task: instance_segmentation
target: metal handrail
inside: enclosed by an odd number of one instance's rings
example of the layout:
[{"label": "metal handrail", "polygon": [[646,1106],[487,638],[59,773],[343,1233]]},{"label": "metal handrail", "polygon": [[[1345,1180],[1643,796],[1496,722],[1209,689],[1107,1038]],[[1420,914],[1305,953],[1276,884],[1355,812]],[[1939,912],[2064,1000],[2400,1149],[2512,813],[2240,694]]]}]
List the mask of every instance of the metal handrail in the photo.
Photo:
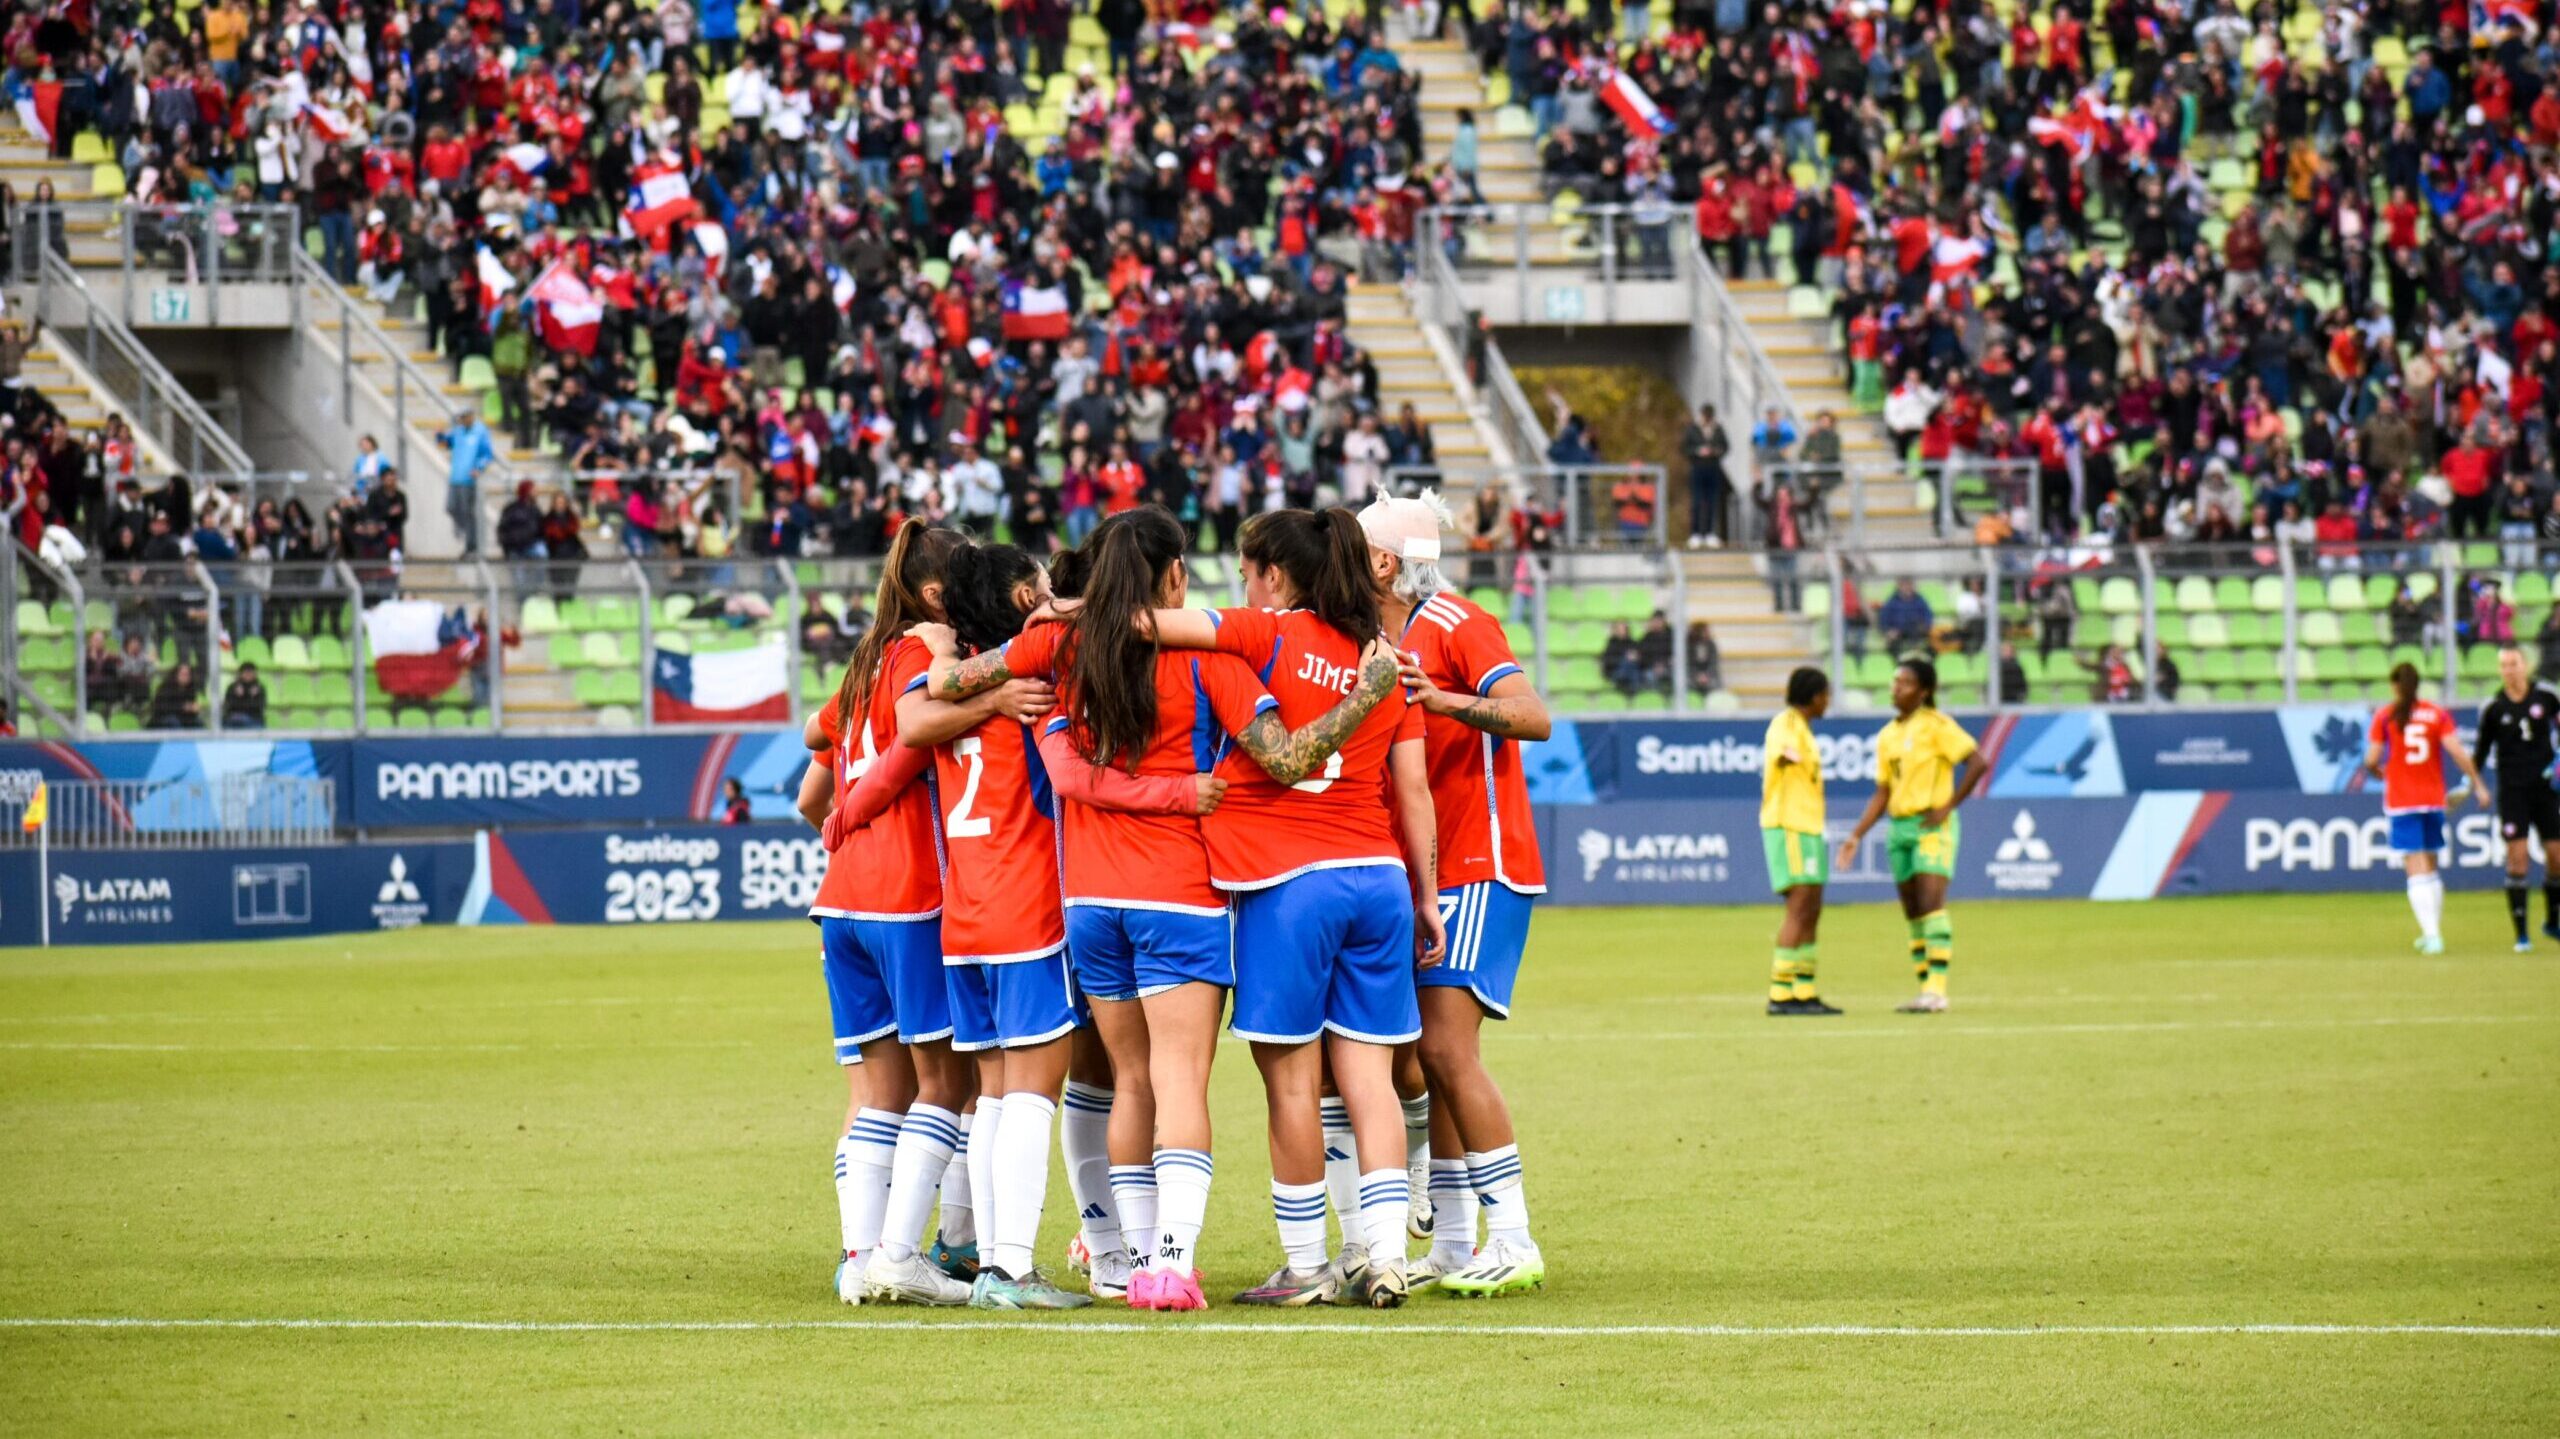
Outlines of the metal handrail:
[{"label": "metal handrail", "polygon": [[[327,311],[334,310],[340,323],[336,341],[339,352],[341,414],[351,414],[354,384],[362,367],[356,360],[359,339],[374,346],[384,362],[393,367],[393,383],[389,391],[368,377],[365,382],[393,412],[394,463],[405,479],[416,474],[409,461],[409,393],[414,391],[442,421],[434,427],[438,436],[454,427],[466,410],[444,400],[442,384],[426,372],[384,331],[365,305],[350,294],[299,244],[292,249],[294,282],[305,303],[297,334],[308,332]],[[479,479],[490,487],[511,490],[518,475],[503,454],[495,454]]]},{"label": "metal handrail", "polygon": [[1469,376],[1487,402],[1488,417],[1519,466],[1543,463],[1550,440],[1494,337],[1487,333],[1470,333],[1472,323],[1455,270],[1440,245],[1421,246],[1420,258],[1425,294],[1420,319],[1440,329],[1458,354],[1479,356],[1480,373]]},{"label": "metal handrail", "polygon": [[[155,438],[172,461],[183,460],[191,474],[246,478],[256,468],[249,456],[116,317],[108,313],[76,270],[61,256],[47,249],[41,263],[38,315],[49,313],[49,295],[58,287],[77,298],[84,323],[80,327],[83,361],[91,380],[105,389],[113,401],[130,412],[138,429]],[[130,386],[119,386],[120,375],[109,374],[100,364],[102,343],[110,356],[132,374]]]}]

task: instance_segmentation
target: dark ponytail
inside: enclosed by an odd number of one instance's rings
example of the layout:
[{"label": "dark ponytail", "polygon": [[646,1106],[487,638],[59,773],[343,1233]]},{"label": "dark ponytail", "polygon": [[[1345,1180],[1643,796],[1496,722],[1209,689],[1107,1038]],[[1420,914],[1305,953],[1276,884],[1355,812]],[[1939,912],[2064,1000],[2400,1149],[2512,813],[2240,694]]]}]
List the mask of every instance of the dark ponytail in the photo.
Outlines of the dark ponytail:
[{"label": "dark ponytail", "polygon": [[1059,599],[1081,598],[1092,557],[1090,544],[1082,548],[1060,550],[1052,555],[1047,563],[1052,594]]},{"label": "dark ponytail", "polygon": [[954,531],[933,528],[912,519],[898,528],[887,554],[872,609],[873,621],[854,647],[835,702],[839,734],[847,733],[865,707],[889,643],[916,623],[943,618],[923,596],[926,586],[944,582],[948,558],[966,542]]},{"label": "dark ponytail", "polygon": [[1154,670],[1157,647],[1151,627],[1139,622],[1162,594],[1168,569],[1182,563],[1186,545],[1183,527],[1162,506],[1148,505],[1114,517],[1098,528],[1083,547],[1090,555],[1082,577],[1082,604],[1074,618],[1076,631],[1059,667],[1063,704],[1077,719],[1082,754],[1093,765],[1135,767],[1153,738],[1157,715]]},{"label": "dark ponytail", "polygon": [[2409,723],[2417,701],[2420,682],[2419,673],[2413,664],[2404,661],[2392,667],[2388,679],[2394,693],[2394,701],[2391,712],[2394,728],[2404,727]]},{"label": "dark ponytail", "polygon": [[962,648],[973,653],[996,649],[1020,632],[1026,611],[1016,603],[1014,590],[1038,577],[1041,566],[1019,546],[966,544],[957,549],[947,561],[943,608]]},{"label": "dark ponytail", "polygon": [[1318,514],[1300,510],[1268,512],[1248,519],[1240,532],[1239,553],[1260,567],[1280,569],[1298,592],[1298,604],[1362,647],[1382,633],[1378,613],[1379,591],[1369,565],[1370,544],[1355,514],[1347,508],[1335,507]]}]

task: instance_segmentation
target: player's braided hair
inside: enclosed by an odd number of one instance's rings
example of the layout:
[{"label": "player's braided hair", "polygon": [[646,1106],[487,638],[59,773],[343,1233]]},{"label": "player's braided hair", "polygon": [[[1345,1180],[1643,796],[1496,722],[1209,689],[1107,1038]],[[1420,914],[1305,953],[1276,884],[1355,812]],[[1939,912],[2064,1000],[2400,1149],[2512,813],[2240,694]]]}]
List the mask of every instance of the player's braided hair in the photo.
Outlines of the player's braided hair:
[{"label": "player's braided hair", "polygon": [[873,621],[854,647],[835,702],[839,733],[848,733],[866,706],[889,643],[916,623],[943,618],[936,605],[924,593],[928,586],[940,587],[950,555],[967,543],[959,534],[912,520],[900,526],[890,545],[873,605]]},{"label": "player's braided hair", "polygon": [[2404,661],[2393,667],[2388,676],[2394,695],[2392,710],[2392,722],[2395,728],[2407,726],[2417,701],[2420,682],[2419,674],[2414,664]]},{"label": "player's braided hair", "polygon": [[1064,708],[1076,721],[1074,733],[1080,754],[1099,767],[1123,763],[1133,771],[1153,737],[1157,718],[1154,668],[1158,647],[1151,628],[1139,624],[1146,611],[1170,600],[1186,547],[1183,527],[1161,506],[1147,505],[1105,521],[1085,545],[1091,556],[1082,577],[1082,605],[1073,618],[1075,629],[1057,667]]}]

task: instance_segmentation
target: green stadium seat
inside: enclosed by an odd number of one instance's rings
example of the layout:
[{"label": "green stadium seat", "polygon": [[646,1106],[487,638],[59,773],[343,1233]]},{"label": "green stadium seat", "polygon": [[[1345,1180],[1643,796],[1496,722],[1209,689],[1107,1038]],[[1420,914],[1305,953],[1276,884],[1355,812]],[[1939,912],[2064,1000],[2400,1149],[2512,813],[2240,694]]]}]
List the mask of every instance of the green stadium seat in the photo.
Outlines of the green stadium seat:
[{"label": "green stadium seat", "polygon": [[2122,576],[2111,576],[2104,580],[2101,587],[2100,606],[2102,613],[2110,615],[2138,615],[2142,607],[2140,588],[2133,578]]},{"label": "green stadium seat", "polygon": [[519,616],[518,628],[520,635],[528,638],[557,632],[562,628],[557,602],[548,594],[535,594],[525,598]]},{"label": "green stadium seat", "polygon": [[311,674],[299,672],[286,672],[275,675],[268,683],[271,702],[279,706],[306,707],[316,706],[318,702]]},{"label": "green stadium seat", "polygon": [[1586,617],[1588,600],[1584,590],[1568,585],[1549,585],[1545,597],[1547,618],[1551,626],[1558,620],[1577,621]]},{"label": "green stadium seat", "polygon": [[1516,622],[1506,622],[1503,626],[1506,639],[1514,654],[1525,663],[1532,661],[1536,652],[1536,638],[1534,628],[1528,624]]},{"label": "green stadium seat", "polygon": [[2125,648],[2129,652],[2138,652],[2141,646],[2141,624],[2138,615],[2119,615],[2114,617],[2110,623],[2108,634],[2109,642]]},{"label": "green stadium seat", "polygon": [[2176,613],[2168,613],[2158,616],[2159,642],[2165,647],[2186,648],[2191,642],[2189,638],[2191,626],[2190,618]]},{"label": "green stadium seat", "polygon": [[1889,688],[1897,664],[1893,655],[1880,651],[1871,651],[1856,660],[1854,664],[1856,682],[1862,687],[1879,691]]},{"label": "green stadium seat", "polygon": [[354,729],[355,723],[352,708],[326,709],[318,716],[317,727],[325,730],[340,731],[348,731]]},{"label": "green stadium seat", "polygon": [[317,704],[323,708],[352,707],[354,700],[354,684],[346,673],[323,671],[312,676],[312,685]]},{"label": "green stadium seat", "polygon": [[605,707],[597,711],[595,718],[597,728],[607,730],[629,730],[636,727],[636,719],[632,710],[617,705]]},{"label": "green stadium seat", "polygon": [[142,728],[139,717],[129,711],[117,711],[110,718],[106,727],[112,732],[126,732],[137,731]]},{"label": "green stadium seat", "polygon": [[2519,609],[2531,605],[2547,605],[2554,599],[2549,576],[2538,570],[2522,570],[2515,575],[2512,590],[2511,600]]},{"label": "green stadium seat", "polygon": [[554,634],[548,641],[548,660],[551,668],[562,670],[574,670],[586,665],[584,654],[584,637],[573,633]]},{"label": "green stadium seat", "polygon": [[1659,692],[1647,691],[1628,698],[1627,707],[1630,712],[1659,712],[1668,710],[1671,706],[1670,696]]},{"label": "green stadium seat", "polygon": [[1950,708],[1978,708],[1985,703],[1985,691],[1982,685],[1968,684],[1941,688],[1939,699],[1941,704]]},{"label": "green stadium seat", "polygon": [[2304,684],[2313,682],[2321,678],[2317,652],[2298,649],[2275,657],[2280,675],[2289,661],[2296,682]]},{"label": "green stadium seat", "polygon": [[2238,666],[2233,653],[2227,650],[2213,650],[2201,653],[2193,678],[2208,684],[2222,685],[2236,682],[2239,677]]},{"label": "green stadium seat", "polygon": [[1606,617],[1626,620],[1633,622],[1648,619],[1655,609],[1654,592],[1647,586],[1618,586],[1609,597],[1610,614]]},{"label": "green stadium seat", "polygon": [[1594,690],[1606,687],[1606,680],[1597,658],[1578,656],[1556,660],[1553,665],[1555,687],[1564,690]]},{"label": "green stadium seat", "polygon": [[413,706],[402,706],[396,710],[393,727],[399,730],[426,730],[432,727],[432,721],[426,709]]},{"label": "green stadium seat", "polygon": [[2103,615],[2083,614],[2072,621],[2071,644],[2078,649],[2095,650],[2112,641],[2114,630],[2113,622]]},{"label": "green stadium seat", "polygon": [[1831,612],[1832,591],[1828,583],[1813,583],[1805,586],[1802,593],[1801,614],[1808,621],[1827,620]]},{"label": "green stadium seat", "polygon": [[557,615],[562,629],[574,632],[582,632],[595,628],[590,601],[580,596],[572,596],[557,605]]},{"label": "green stadium seat", "polygon": [[2175,607],[2178,611],[2189,614],[2212,613],[2216,608],[2211,582],[2200,576],[2191,575],[2180,578],[2175,588]]},{"label": "green stadium seat", "polygon": [[466,708],[439,708],[433,715],[433,727],[439,730],[457,730],[471,727],[470,711]]},{"label": "green stadium seat", "polygon": [[2240,576],[2224,576],[2213,583],[2214,607],[2226,613],[2252,609],[2250,583]]},{"label": "green stadium seat", "polygon": [[279,671],[306,671],[312,668],[308,647],[304,639],[298,635],[286,634],[276,637],[271,646],[272,667]]},{"label": "green stadium seat", "polygon": [[2315,657],[2318,677],[2326,682],[2350,681],[2355,676],[2356,660],[2354,652],[2341,648],[2329,648],[2310,652]]},{"label": "green stadium seat", "polygon": [[2073,577],[2071,582],[2076,610],[2084,613],[2095,612],[2101,608],[2101,593],[2098,581],[2092,577],[2082,575]]},{"label": "green stadium seat", "polygon": [[583,636],[583,660],[586,665],[609,668],[627,666],[633,663],[633,655],[623,647],[623,636],[596,630]]},{"label": "green stadium seat", "polygon": [[2424,601],[2435,596],[2438,590],[2438,577],[2433,571],[2420,570],[2412,572],[2406,577],[2409,590],[2415,599]]},{"label": "green stadium seat", "polygon": [[2191,644],[2203,649],[2223,649],[2231,644],[2228,622],[2218,614],[2206,612],[2188,615],[2186,621]]},{"label": "green stadium seat", "polygon": [[317,670],[343,673],[350,669],[352,658],[345,641],[334,635],[319,635],[310,639],[308,651],[312,667]]},{"label": "green stadium seat", "polygon": [[[1568,653],[1597,655],[1606,649],[1608,641],[1608,626],[1600,621],[1588,620],[1573,626]],[[1554,645],[1554,635],[1551,629],[1549,644]]]},{"label": "green stadium seat", "polygon": [[1507,611],[1507,600],[1502,590],[1492,586],[1477,586],[1468,590],[1466,596],[1470,602],[1498,616]]},{"label": "green stadium seat", "polygon": [[2251,581],[2249,593],[2249,607],[2260,614],[2281,614],[2285,607],[2285,586],[2281,576],[2263,575]]},{"label": "green stadium seat", "polygon": [[593,601],[590,608],[591,623],[589,628],[612,632],[636,631],[639,624],[638,608],[631,598],[618,595],[606,595]]},{"label": "green stadium seat", "polygon": [[2298,639],[2302,645],[2314,647],[2332,647],[2345,643],[2338,615],[2326,610],[2303,613],[2299,618]]},{"label": "green stadium seat", "polygon": [[2225,615],[2231,647],[2239,648],[2280,643],[2282,638],[2282,616],[2262,616],[2252,613]]},{"label": "green stadium seat", "polygon": [[2326,582],[2328,608],[2344,611],[2359,611],[2371,608],[2365,584],[2352,574],[2334,574]]},{"label": "green stadium seat", "polygon": [[2498,645],[2476,642],[2463,652],[2460,672],[2464,678],[2472,680],[2489,680],[2498,677]]},{"label": "green stadium seat", "polygon": [[2366,609],[2377,610],[2386,608],[2395,596],[2398,586],[2397,578],[2387,573],[2373,573],[2365,576],[2362,582]]},{"label": "green stadium seat", "polygon": [[2385,652],[2382,648],[2367,646],[2351,652],[2351,673],[2354,679],[2369,683],[2384,680],[2390,666]]},{"label": "green stadium seat", "polygon": [[25,599],[18,602],[16,609],[16,628],[21,635],[49,636],[60,631],[53,622],[45,605],[33,599]]},{"label": "green stadium seat", "polygon": [[263,636],[251,635],[235,640],[233,658],[234,665],[257,665],[262,671],[272,667],[272,651],[269,643]]},{"label": "green stadium seat", "polygon": [[1948,652],[1936,656],[1935,664],[1941,685],[1963,685],[1979,683],[1982,676],[1982,664],[1976,656],[1960,652]]},{"label": "green stadium seat", "polygon": [[2502,557],[2499,547],[2493,543],[2476,541],[2463,546],[2461,563],[2464,568],[2472,570],[2494,570],[2499,567]]},{"label": "green stadium seat", "polygon": [[1625,696],[1613,689],[1595,692],[1588,697],[1588,708],[1596,713],[1624,713],[1631,707]]},{"label": "green stadium seat", "polygon": [[2265,649],[2250,649],[2236,652],[2238,678],[2253,684],[2275,683],[2281,679],[2274,651]]},{"label": "green stadium seat", "polygon": [[486,356],[473,355],[464,357],[456,383],[465,389],[476,392],[492,389],[498,382],[492,365]]},{"label": "green stadium seat", "polygon": [[2306,613],[2328,609],[2326,589],[2324,583],[2316,577],[2306,576],[2297,579],[2294,584],[2295,604],[2298,611]]}]

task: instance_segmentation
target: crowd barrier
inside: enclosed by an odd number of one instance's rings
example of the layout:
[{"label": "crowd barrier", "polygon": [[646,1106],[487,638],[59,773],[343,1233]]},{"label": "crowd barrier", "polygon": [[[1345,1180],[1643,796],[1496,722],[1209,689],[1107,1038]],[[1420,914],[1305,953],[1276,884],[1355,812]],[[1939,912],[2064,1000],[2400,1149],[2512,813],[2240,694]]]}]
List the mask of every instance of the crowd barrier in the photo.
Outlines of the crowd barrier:
[{"label": "crowd barrier", "polygon": [[[806,757],[794,732],[766,730],[710,735],[603,735],[580,741],[467,737],[0,742],[0,786],[23,791],[37,778],[145,781],[267,774],[331,778],[344,845],[161,850],[80,845],[0,850],[0,944],[154,942],[273,937],[452,923],[659,923],[802,916],[824,868],[824,853],[791,809]],[[2128,899],[2181,895],[2397,889],[2400,882],[2378,798],[2358,769],[2370,711],[2347,704],[2204,714],[2078,712],[1963,716],[1992,765],[1985,792],[1965,807],[1956,896]],[[1566,725],[1526,757],[1554,905],[1766,903],[1757,818],[1762,722],[1658,718]],[[1817,726],[1836,837],[1845,833],[1868,794],[1874,725],[1826,721]],[[2447,873],[2456,888],[2496,885],[2502,849],[2490,814],[2464,808],[2451,826]],[[1887,902],[1881,828],[1834,878],[1834,902]],[[754,822],[716,825],[730,779],[746,791]],[[157,810],[135,806],[132,827],[147,831]]]}]

